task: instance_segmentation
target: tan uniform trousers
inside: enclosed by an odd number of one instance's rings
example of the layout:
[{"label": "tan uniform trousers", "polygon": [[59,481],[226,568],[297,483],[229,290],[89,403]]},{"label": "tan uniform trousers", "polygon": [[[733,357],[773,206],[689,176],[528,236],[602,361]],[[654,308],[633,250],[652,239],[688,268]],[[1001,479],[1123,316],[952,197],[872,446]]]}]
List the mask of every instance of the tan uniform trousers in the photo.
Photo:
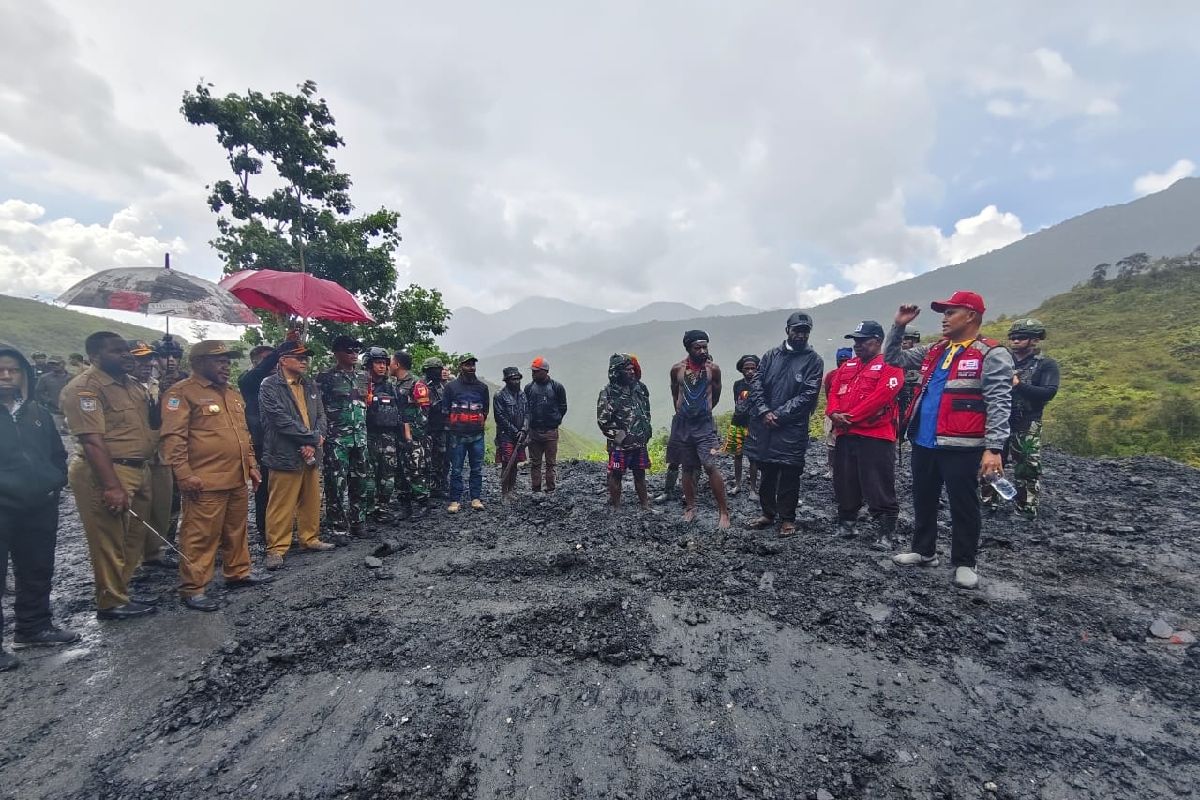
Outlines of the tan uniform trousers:
[{"label": "tan uniform trousers", "polygon": [[[97,482],[90,464],[81,456],[71,462],[68,474],[69,482],[85,532],[94,574],[96,605],[101,611],[129,603],[129,581],[142,560],[147,532],[144,525],[130,515],[115,516],[106,509],[102,501],[103,491]],[[150,517],[150,477],[148,468],[113,464],[116,475],[130,497],[133,511],[144,519]]]},{"label": "tan uniform trousers", "polygon": [[251,565],[247,536],[249,501],[248,488],[244,485],[233,489],[200,492],[195,498],[183,495],[178,538],[178,546],[183,556],[180,560],[180,595],[185,598],[203,594],[214,573],[216,556],[219,548],[223,566],[223,574],[226,580],[242,580],[250,575]]},{"label": "tan uniform trousers", "polygon": [[[150,494],[151,500],[151,514],[148,521],[153,528],[169,540],[175,540],[171,530],[174,481],[171,467],[165,464],[151,463],[149,467],[151,484]],[[166,547],[158,537],[147,531],[143,560],[152,561],[161,558]]]},{"label": "tan uniform trousers", "polygon": [[319,469],[307,466],[300,471],[271,470],[270,477],[271,482],[267,510],[267,552],[283,556],[290,548],[294,524],[302,547],[314,546],[318,540],[320,519],[321,487]]}]

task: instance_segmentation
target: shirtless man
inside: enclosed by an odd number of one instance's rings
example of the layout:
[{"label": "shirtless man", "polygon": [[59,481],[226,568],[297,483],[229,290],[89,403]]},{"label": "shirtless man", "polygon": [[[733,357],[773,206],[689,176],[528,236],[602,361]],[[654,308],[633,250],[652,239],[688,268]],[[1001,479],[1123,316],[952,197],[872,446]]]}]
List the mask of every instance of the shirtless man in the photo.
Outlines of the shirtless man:
[{"label": "shirtless man", "polygon": [[728,529],[730,524],[723,477],[717,465],[717,458],[721,447],[711,412],[721,398],[721,369],[709,359],[708,336],[704,331],[690,330],[682,338],[688,356],[673,366],[670,371],[671,389],[675,411],[667,447],[667,461],[681,465],[685,504],[684,522],[692,522],[695,516],[696,474],[699,468],[705,469],[719,512],[719,529]]}]

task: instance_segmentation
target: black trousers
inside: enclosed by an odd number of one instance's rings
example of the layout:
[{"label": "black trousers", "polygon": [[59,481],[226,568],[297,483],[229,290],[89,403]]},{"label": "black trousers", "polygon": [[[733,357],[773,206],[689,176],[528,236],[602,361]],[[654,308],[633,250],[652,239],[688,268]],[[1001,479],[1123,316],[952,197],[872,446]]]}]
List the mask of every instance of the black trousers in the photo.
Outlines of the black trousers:
[{"label": "black trousers", "polygon": [[936,551],[938,509],[942,487],[945,486],[950,505],[952,537],[951,546],[951,562],[953,566],[975,567],[982,522],[980,492],[978,474],[983,449],[954,450],[925,448],[913,443],[911,460],[914,513],[913,551],[928,556],[934,555]]},{"label": "black trousers", "polygon": [[[51,625],[50,596],[53,573],[58,521],[58,494],[53,499],[37,507],[17,510],[0,508],[0,594],[7,579],[8,562],[11,555],[16,587],[14,608],[16,630],[24,635],[38,633]],[[3,636],[4,623],[2,610],[0,610],[0,637]]]},{"label": "black trousers", "polygon": [[788,522],[794,522],[798,503],[800,478],[804,469],[803,462],[799,465],[790,465],[771,463],[758,463],[760,477],[759,494],[760,504],[763,516]]},{"label": "black trousers", "polygon": [[854,521],[865,499],[869,512],[874,516],[886,515],[895,516],[900,512],[895,489],[895,443],[887,440],[849,434],[838,435],[833,453],[833,487],[840,520]]},{"label": "black trousers", "polygon": [[261,431],[252,430],[252,439],[262,480],[254,493],[255,503],[255,524],[257,533],[265,542],[266,528],[266,511],[269,499],[269,469],[261,462],[261,454],[263,450],[262,436]]},{"label": "black trousers", "polygon": [[430,443],[430,447],[428,455],[430,467],[429,489],[432,497],[439,498],[448,498],[449,491],[448,486],[450,465],[447,447],[447,434],[445,430],[432,430],[428,432]]}]

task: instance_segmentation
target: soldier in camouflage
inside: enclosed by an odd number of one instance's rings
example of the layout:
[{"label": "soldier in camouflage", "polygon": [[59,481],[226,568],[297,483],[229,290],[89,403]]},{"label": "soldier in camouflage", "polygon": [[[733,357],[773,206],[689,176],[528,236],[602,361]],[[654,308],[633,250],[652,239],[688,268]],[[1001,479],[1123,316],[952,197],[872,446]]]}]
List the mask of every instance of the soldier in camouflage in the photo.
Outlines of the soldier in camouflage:
[{"label": "soldier in camouflage", "polygon": [[429,389],[425,382],[417,379],[411,372],[412,358],[407,352],[399,351],[393,354],[391,369],[392,378],[401,402],[401,417],[402,425],[398,435],[400,452],[396,477],[400,501],[400,519],[423,518],[429,511],[429,480],[427,418],[430,401]]},{"label": "soldier in camouflage", "polygon": [[426,430],[428,441],[427,455],[429,496],[436,499],[446,499],[449,493],[448,487],[449,463],[447,446],[446,415],[442,409],[445,387],[448,383],[443,374],[444,366],[441,360],[435,357],[429,357],[422,363],[423,381],[427,388],[429,396],[429,402],[426,423]]},{"label": "soldier in camouflage", "polygon": [[[920,382],[921,374],[920,369],[913,369],[904,371],[904,383],[897,398],[899,412],[898,420],[907,420],[907,410],[913,399],[916,389]],[[901,343],[901,350],[911,350],[916,344],[920,343],[921,337],[917,330],[909,329],[904,333]],[[901,461],[903,444],[906,434],[905,426],[900,422],[897,433],[897,461]]]},{"label": "soldier in camouflage", "polygon": [[384,348],[370,346],[362,356],[368,379],[366,394],[366,413],[368,468],[375,490],[372,514],[376,519],[383,520],[389,516],[388,508],[395,492],[403,401],[389,377],[390,356]]},{"label": "soldier in camouflage", "polygon": [[[1015,500],[1018,511],[1031,518],[1037,518],[1041,489],[1041,434],[1043,409],[1059,390],[1060,370],[1056,361],[1040,352],[1039,345],[1046,336],[1045,326],[1038,319],[1028,318],[1015,321],[1008,332],[1009,348],[1012,353],[1014,365],[1010,434],[1002,455],[1006,464],[1012,466],[1012,478],[1018,492]],[[984,507],[994,510],[998,505],[998,498],[991,486],[986,483],[983,488]]]},{"label": "soldier in camouflage", "polygon": [[316,382],[320,388],[328,423],[324,447],[324,489],[327,523],[333,530],[332,539],[335,544],[347,544],[347,532],[353,536],[361,536],[366,513],[373,503],[374,486],[370,476],[367,453],[366,409],[366,379],[357,369],[358,354],[361,350],[361,343],[349,336],[339,335],[332,344],[335,360],[335,367],[316,376]]}]

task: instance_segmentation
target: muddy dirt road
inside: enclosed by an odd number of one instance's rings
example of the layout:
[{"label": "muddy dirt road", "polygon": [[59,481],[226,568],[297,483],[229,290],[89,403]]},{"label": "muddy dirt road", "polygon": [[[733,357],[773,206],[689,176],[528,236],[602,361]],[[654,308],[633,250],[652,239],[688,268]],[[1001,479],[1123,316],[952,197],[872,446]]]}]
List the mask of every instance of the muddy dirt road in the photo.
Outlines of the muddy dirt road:
[{"label": "muddy dirt road", "polygon": [[[979,591],[954,590],[949,567],[902,571],[864,542],[831,537],[829,481],[806,477],[800,534],[789,541],[746,531],[717,536],[711,506],[692,527],[681,523],[674,504],[656,514],[604,512],[600,465],[567,465],[557,497],[453,517],[440,512],[421,528],[380,529],[402,545],[378,570],[363,565],[374,544],[360,542],[334,553],[295,557],[269,588],[232,594],[218,614],[189,613],[172,600],[172,576],[150,573],[141,586],[163,597],[159,616],[129,623],[98,623],[92,618],[90,577],[80,531],[66,499],[55,606],[60,621],[85,633],[81,646],[54,652],[22,651],[23,666],[0,677],[0,796],[16,798],[857,798],[1154,798],[1194,796],[1200,783],[1200,649],[1153,638],[1147,628],[1161,618],[1176,630],[1200,630],[1200,473],[1162,460],[1092,461],[1049,455],[1044,521],[1036,529],[1003,512],[986,520]],[[744,495],[734,501],[737,519],[753,516],[755,503]]]}]

